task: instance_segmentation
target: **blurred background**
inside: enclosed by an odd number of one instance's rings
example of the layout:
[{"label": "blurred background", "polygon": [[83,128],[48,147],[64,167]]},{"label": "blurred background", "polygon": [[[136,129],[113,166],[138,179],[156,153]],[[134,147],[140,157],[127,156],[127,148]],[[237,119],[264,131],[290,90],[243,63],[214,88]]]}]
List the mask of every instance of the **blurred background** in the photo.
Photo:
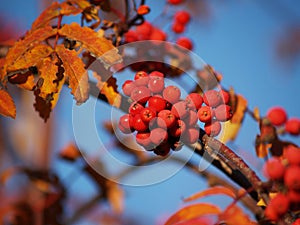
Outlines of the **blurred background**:
[{"label": "blurred background", "polygon": [[[290,117],[300,117],[299,93],[300,75],[300,4],[298,0],[250,1],[185,0],[184,4],[177,6],[176,10],[181,9],[190,10],[192,17],[185,34],[193,40],[194,52],[223,75],[222,85],[227,88],[233,87],[236,92],[244,96],[248,101],[249,108],[258,107],[261,115],[265,115],[268,109],[274,106],[283,106]],[[67,196],[73,196],[65,201],[63,207],[68,215],[75,220],[71,224],[135,224],[146,225],[161,224],[169,216],[184,205],[182,199],[207,187],[206,180],[187,169],[182,169],[166,180],[152,185],[142,186],[121,185],[118,198],[124,197],[124,212],[120,215],[111,214],[110,206],[92,197],[97,195],[98,185],[82,172],[82,162],[71,163],[56,156],[75,140],[72,121],[73,99],[68,88],[63,88],[59,102],[46,125],[32,108],[33,98],[31,93],[16,93],[14,97],[17,107],[17,120],[0,117],[0,170],[5,171],[13,166],[26,166],[30,168],[50,168],[59,178],[66,189]],[[1,1],[0,8],[0,41],[21,37],[30,28],[32,23],[39,14],[52,1],[22,0]],[[263,179],[261,171],[264,160],[256,158],[254,143],[259,130],[258,125],[247,115],[235,142],[228,145],[233,149],[251,165]],[[116,157],[132,157],[119,151],[120,146],[116,145],[114,137],[104,128],[104,124],[111,119],[111,108],[104,103],[98,102],[96,107],[94,120],[98,131],[106,147],[110,149]],[[166,15],[160,15],[165,6],[165,1],[147,0],[146,4],[152,8],[146,19],[167,32],[171,41],[177,38],[170,31],[171,16],[175,6],[169,7]],[[1,207],[23,195],[16,183],[26,184],[25,179],[9,178],[9,182],[1,190]],[[88,143],[85,151],[91,152],[91,158],[98,154],[93,143]],[[225,207],[231,199],[217,199],[213,197],[202,200],[217,201]],[[285,134],[282,139],[300,144],[300,139]],[[125,179],[143,179],[143,173],[131,173]],[[121,74],[132,80],[133,72],[127,70]],[[87,203],[94,199],[93,205],[85,205],[87,210],[83,210],[79,207]],[[160,167],[157,171],[171,170],[171,164],[169,168]],[[192,159],[196,162],[201,159],[194,155]],[[212,166],[207,171],[218,172]],[[80,217],[74,218],[75,211]],[[117,206],[118,201],[112,200]]]}]

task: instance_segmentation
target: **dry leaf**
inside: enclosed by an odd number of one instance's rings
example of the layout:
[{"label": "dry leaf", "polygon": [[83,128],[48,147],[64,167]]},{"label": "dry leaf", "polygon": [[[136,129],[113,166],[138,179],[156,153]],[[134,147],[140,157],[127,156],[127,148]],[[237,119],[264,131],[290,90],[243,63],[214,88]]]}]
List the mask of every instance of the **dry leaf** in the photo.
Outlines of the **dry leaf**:
[{"label": "dry leaf", "polygon": [[205,203],[197,203],[199,204],[195,204],[188,206],[187,206],[181,209],[171,216],[164,225],[174,225],[179,222],[192,219],[203,216],[204,215],[217,215],[221,213],[221,212],[220,208],[214,205]]},{"label": "dry leaf", "polygon": [[71,92],[73,95],[78,104],[80,104],[84,102],[88,99],[89,93],[88,75],[84,64],[78,55],[76,51],[67,49],[62,45],[58,45],[56,48],[56,51],[59,57],[63,64],[63,68],[65,69],[64,75],[69,78],[69,87],[71,88]]},{"label": "dry leaf", "polygon": [[1,115],[10,117],[14,119],[15,119],[16,115],[16,107],[12,98],[8,92],[2,89],[0,89],[0,113]]},{"label": "dry leaf", "polygon": [[224,221],[227,225],[235,225],[239,224],[248,225],[257,225],[257,223],[250,220],[249,218],[238,206],[234,205],[230,205],[230,206],[226,208],[224,212],[219,216],[219,221],[222,222]]},{"label": "dry leaf", "polygon": [[199,192],[189,197],[184,199],[185,202],[192,201],[200,198],[209,196],[210,195],[214,195],[221,194],[226,195],[234,199],[235,197],[236,199],[236,194],[231,190],[228,188],[220,186],[216,186],[204,190],[204,191]]},{"label": "dry leaf", "polygon": [[108,181],[107,186],[108,190],[107,191],[107,197],[110,204],[114,212],[118,214],[122,213],[124,209],[124,192],[122,188],[116,183],[114,182]]},{"label": "dry leaf", "polygon": [[[34,91],[35,99],[34,107],[37,112],[39,112],[39,116],[44,119],[45,123],[46,122],[50,115],[50,113],[52,109],[52,103],[51,105],[52,98],[46,99],[43,98],[39,96],[40,94],[40,89],[38,89]],[[52,97],[51,95],[50,97]]]},{"label": "dry leaf", "polygon": [[117,47],[116,49],[109,40],[103,37],[99,37],[95,31],[87,27],[82,27],[80,26],[76,23],[72,23],[69,25],[67,24],[62,27],[59,31],[59,35],[65,36],[69,39],[79,41],[83,46],[83,47],[96,56],[103,62],[106,67],[108,67],[112,65],[121,61],[121,57],[118,53]]},{"label": "dry leaf", "polygon": [[67,160],[71,161],[75,161],[78,158],[82,156],[81,153],[78,148],[74,143],[69,143],[68,145],[63,148],[59,154],[60,157]]}]

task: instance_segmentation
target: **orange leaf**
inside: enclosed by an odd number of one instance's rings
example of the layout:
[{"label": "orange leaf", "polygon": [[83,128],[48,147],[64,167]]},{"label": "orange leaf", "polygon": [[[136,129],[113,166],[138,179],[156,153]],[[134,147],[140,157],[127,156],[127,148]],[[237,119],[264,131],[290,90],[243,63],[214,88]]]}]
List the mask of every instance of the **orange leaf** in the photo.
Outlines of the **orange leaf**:
[{"label": "orange leaf", "polygon": [[257,157],[262,158],[266,157],[268,154],[269,150],[272,146],[272,144],[270,143],[261,143],[255,146],[256,147],[256,151]]},{"label": "orange leaf", "polygon": [[12,98],[8,92],[2,89],[0,89],[0,114],[4,116],[8,116],[14,119],[15,119],[16,115],[16,108],[14,102]]},{"label": "orange leaf", "polygon": [[83,155],[81,153],[77,146],[73,143],[70,143],[68,144],[60,151],[59,156],[64,159],[66,160],[73,161],[74,161]]},{"label": "orange leaf", "polygon": [[219,221],[222,222],[224,221],[227,225],[234,225],[238,224],[249,225],[257,225],[257,223],[250,220],[249,218],[238,206],[234,205],[230,205],[230,206],[226,208],[224,212],[219,216]]},{"label": "orange leaf", "polygon": [[109,104],[114,106],[118,108],[120,107],[121,101],[122,96],[118,93],[117,89],[116,80],[115,78],[111,77],[106,81],[102,81],[101,76],[100,76],[95,72],[93,72],[93,76],[97,79],[97,86],[100,91],[101,94],[105,95],[107,99]]},{"label": "orange leaf", "polygon": [[118,214],[123,212],[124,206],[124,192],[122,188],[116,183],[114,182],[108,181],[107,186],[108,184],[107,197],[109,202],[114,212]]},{"label": "orange leaf", "polygon": [[63,64],[63,68],[65,69],[64,75],[69,78],[69,87],[71,88],[71,92],[74,96],[74,97],[77,102],[77,104],[80,104],[84,102],[88,99],[89,93],[88,75],[86,70],[85,69],[85,65],[77,54],[76,51],[67,49],[62,45],[58,45],[56,48],[57,53]]},{"label": "orange leaf", "polygon": [[37,29],[44,26],[49,25],[50,21],[60,15],[69,15],[73,14],[74,15],[78,14],[82,12],[82,10],[66,2],[59,3],[57,2],[53,2],[52,5],[45,9],[40,15],[33,23],[32,26],[32,30]]},{"label": "orange leaf", "polygon": [[89,7],[91,7],[91,6],[90,2],[89,2],[85,0],[71,0],[69,1],[76,4],[80,7],[78,8],[85,9]]},{"label": "orange leaf", "polygon": [[6,72],[6,68],[13,64],[14,64],[14,62],[18,60],[30,49],[35,45],[56,34],[57,30],[52,28],[51,26],[48,26],[41,28],[27,34],[24,38],[24,39],[20,40],[13,45],[9,50],[6,56],[5,65],[4,64],[4,69]]},{"label": "orange leaf", "polygon": [[96,56],[103,62],[106,67],[112,66],[111,65],[121,61],[121,57],[118,53],[117,47],[116,49],[109,40],[103,37],[99,37],[97,33],[93,30],[87,27],[82,27],[80,26],[76,23],[71,23],[70,25],[66,24],[59,30],[59,34],[73,40],[79,41],[83,46],[83,47]]},{"label": "orange leaf", "polygon": [[229,141],[234,141],[240,129],[242,122],[244,118],[245,112],[247,108],[247,101],[243,96],[239,95],[237,95],[237,99],[235,103],[236,103],[236,107],[235,111],[231,120],[224,123],[224,125],[221,136],[220,140],[224,143],[228,142]]},{"label": "orange leaf", "polygon": [[236,198],[236,194],[231,190],[225,187],[220,186],[216,186],[205,190],[197,193],[189,197],[184,199],[185,203],[186,202],[198,199],[204,197],[206,197],[210,195],[214,195],[221,194],[226,195],[233,198]]},{"label": "orange leaf", "polygon": [[197,203],[199,204],[194,204],[183,208],[178,211],[170,217],[164,225],[172,225],[182,221],[188,220],[203,216],[204,215],[209,215],[213,214],[217,215],[221,213],[221,212],[220,208],[214,205],[205,203]]},{"label": "orange leaf", "polygon": [[7,71],[13,71],[20,70],[28,68],[32,66],[36,66],[38,63],[46,57],[48,57],[53,51],[53,50],[50,46],[43,44],[37,44],[39,45],[35,45],[32,49],[29,49],[23,56],[19,58],[12,64],[7,66]]}]

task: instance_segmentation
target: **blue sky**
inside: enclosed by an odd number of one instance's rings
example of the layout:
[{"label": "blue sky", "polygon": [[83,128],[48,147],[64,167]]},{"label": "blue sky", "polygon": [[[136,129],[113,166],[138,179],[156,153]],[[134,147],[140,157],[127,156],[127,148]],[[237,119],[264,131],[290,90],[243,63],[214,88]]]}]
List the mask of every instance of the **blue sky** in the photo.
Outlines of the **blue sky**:
[{"label": "blue sky", "polygon": [[[284,107],[290,116],[300,117],[299,95],[300,73],[300,62],[289,64],[276,57],[276,45],[278,38],[286,32],[286,28],[295,24],[300,24],[300,2],[296,0],[275,1],[285,6],[281,8],[276,5],[270,5],[257,1],[235,1],[231,0],[226,2],[214,0],[209,3],[212,15],[206,22],[200,22],[192,19],[191,23],[188,27],[186,35],[190,37],[194,42],[195,47],[194,52],[206,62],[224,75],[223,83],[224,87],[231,87],[248,99],[250,108],[259,107],[263,116],[270,107],[277,105]],[[156,218],[162,215],[174,212],[182,205],[182,198],[198,191],[206,185],[203,180],[186,170],[181,170],[175,176],[161,183],[145,187],[135,187],[125,186],[126,197],[126,214],[131,215],[139,215],[142,219],[142,225],[153,225]],[[5,15],[11,15],[16,24],[24,31],[29,28],[34,19],[38,15],[39,10],[35,0],[25,1],[12,0],[2,2],[0,8],[1,12],[5,11]],[[255,159],[254,141],[258,130],[257,124],[247,117],[236,142],[232,146],[242,155],[246,155],[249,163],[254,163],[256,169],[260,171],[263,161]],[[58,141],[55,151],[62,147],[67,141],[74,139],[71,120],[72,101],[68,90],[64,90],[62,97],[70,101],[65,104],[59,101],[56,115],[56,119],[62,119],[60,124],[64,128],[58,130]],[[151,21],[156,17],[164,1],[150,0],[147,2],[152,9],[151,15],[146,17]],[[105,113],[96,116],[96,120],[99,125],[101,120],[109,119],[110,113]],[[86,192],[79,180],[74,186],[74,191]],[[300,144],[299,138],[292,138],[288,136],[283,137]],[[108,141],[110,136],[105,136]],[[63,172],[64,168],[58,171]],[[85,224],[81,222],[77,224]]]}]

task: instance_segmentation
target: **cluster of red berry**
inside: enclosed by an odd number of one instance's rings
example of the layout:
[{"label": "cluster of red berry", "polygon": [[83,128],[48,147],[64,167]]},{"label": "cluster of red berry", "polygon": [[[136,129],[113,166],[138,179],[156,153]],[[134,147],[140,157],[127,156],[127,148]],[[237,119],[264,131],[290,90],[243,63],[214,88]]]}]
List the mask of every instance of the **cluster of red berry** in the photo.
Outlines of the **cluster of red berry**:
[{"label": "cluster of red berry", "polygon": [[[157,71],[154,71],[149,74],[143,71],[140,71],[135,74],[134,80],[126,80],[122,86],[123,93],[131,98],[133,101],[129,108],[128,113],[122,116],[119,121],[119,129],[124,133],[131,133],[137,130],[136,137],[137,143],[141,145],[147,150],[152,150],[159,155],[165,155],[169,153],[170,149],[177,150],[184,144],[192,144],[198,141],[199,135],[198,119],[205,124],[204,128],[207,134],[213,136],[218,135],[221,129],[221,122],[228,120],[232,117],[231,108],[227,104],[229,100],[229,94],[224,91],[219,92],[214,90],[207,91],[203,96],[198,93],[191,93],[183,100],[181,100],[181,92],[179,88],[173,85],[165,86],[165,81],[164,74]],[[207,105],[202,106],[203,102]]]},{"label": "cluster of red berry", "polygon": [[267,117],[272,125],[277,126],[275,127],[284,126],[285,132],[286,132],[292,135],[300,135],[300,119],[295,117],[293,118],[288,118],[288,116],[284,108],[280,107],[272,107],[267,113]]},{"label": "cluster of red berry", "polygon": [[274,221],[278,221],[282,215],[288,212],[288,210],[297,211],[300,209],[300,179],[299,175],[300,173],[300,148],[296,147],[292,145],[288,145],[284,150],[282,158],[277,157],[273,157],[266,162],[264,168],[267,177],[273,181],[279,189],[275,197],[271,199],[266,208],[265,214],[270,220]]}]

